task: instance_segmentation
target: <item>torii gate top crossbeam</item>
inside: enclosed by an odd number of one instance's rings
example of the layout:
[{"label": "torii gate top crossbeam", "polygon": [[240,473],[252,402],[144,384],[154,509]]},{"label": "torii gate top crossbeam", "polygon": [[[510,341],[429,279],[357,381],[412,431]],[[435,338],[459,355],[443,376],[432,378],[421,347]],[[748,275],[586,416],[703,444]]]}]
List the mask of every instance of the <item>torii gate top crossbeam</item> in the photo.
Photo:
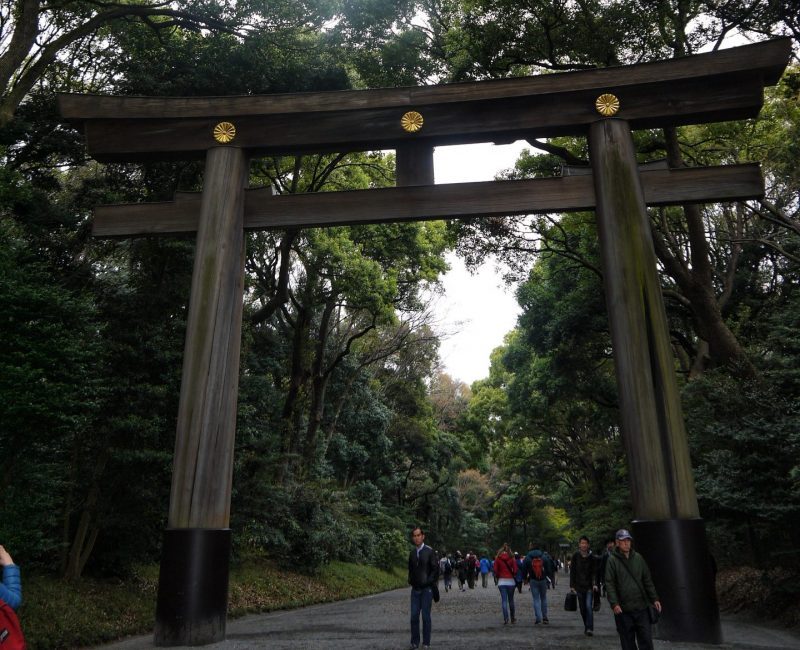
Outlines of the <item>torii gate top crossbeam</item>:
[{"label": "torii gate top crossbeam", "polygon": [[[394,149],[410,142],[424,142],[430,146],[479,142],[505,142],[536,137],[585,134],[590,124],[599,118],[594,103],[599,94],[610,93],[620,98],[619,116],[636,129],[747,118],[757,115],[763,102],[763,87],[777,82],[791,54],[791,39],[785,38],[688,57],[634,65],[521,78],[409,88],[247,96],[183,98],[102,96],[61,94],[58,99],[63,118],[83,126],[90,154],[100,161],[134,161],[199,158],[216,143],[213,130],[220,121],[229,121],[237,128],[233,144],[256,154],[287,154],[311,152]],[[424,120],[421,130],[411,133],[401,127],[401,117],[408,111],[418,112]]]}]

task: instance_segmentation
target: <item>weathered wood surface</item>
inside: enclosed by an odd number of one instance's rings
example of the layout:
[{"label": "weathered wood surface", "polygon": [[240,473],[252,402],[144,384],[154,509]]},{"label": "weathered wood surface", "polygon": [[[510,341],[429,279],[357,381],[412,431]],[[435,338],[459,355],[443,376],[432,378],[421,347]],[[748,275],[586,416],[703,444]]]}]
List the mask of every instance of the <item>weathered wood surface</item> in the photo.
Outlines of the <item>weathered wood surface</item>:
[{"label": "weathered wood surface", "polygon": [[643,190],[640,183],[630,129],[624,120],[603,120],[592,126],[589,142],[597,200],[596,210],[606,298],[619,392],[622,434],[627,454],[634,518],[642,520],[690,519],[698,517],[699,513],[668,328]]},{"label": "weathered wood surface", "polygon": [[401,187],[410,186],[435,185],[434,162],[434,148],[423,141],[411,141],[398,147],[396,151],[396,186]]},{"label": "weathered wood surface", "polygon": [[89,119],[227,117],[385,108],[395,107],[404,109],[422,105],[527,97],[533,95],[597,89],[609,87],[621,88],[646,83],[687,80],[722,74],[756,71],[764,75],[764,83],[771,86],[778,81],[787,63],[791,50],[791,38],[784,38],[687,57],[632,65],[518,78],[414,87],[261,95],[202,97],[150,97],[61,94],[58,98],[62,116],[69,120],[83,121]]},{"label": "weathered wood surface", "polygon": [[222,529],[229,527],[231,486],[237,405],[244,276],[244,194],[249,166],[245,152],[239,149],[218,147],[209,151],[206,166],[204,190],[200,201],[196,202],[199,222],[183,364],[168,526],[172,528],[199,528]]},{"label": "weathered wood surface", "polygon": [[[558,178],[511,181],[497,181],[293,195],[273,195],[270,189],[246,190],[244,225],[246,229],[294,226],[313,227],[406,220],[559,212],[595,209],[595,192],[591,174]],[[641,175],[646,204],[655,205],[741,200],[763,196],[763,181],[757,164],[730,166],[643,171]],[[116,237],[136,235],[190,233],[197,231],[200,194],[178,194],[174,202],[98,206],[95,211],[92,234],[99,237]]]},{"label": "weathered wood surface", "polygon": [[[597,96],[608,91],[617,95],[622,103],[618,116],[628,121],[633,128],[647,128],[755,117],[763,103],[763,87],[776,82],[790,58],[790,39],[777,40],[678,59],[627,66],[513,79],[425,87],[241,97],[179,98],[111,97],[80,95],[60,95],[59,100],[62,116],[83,126],[90,153],[100,161],[202,157],[206,149],[214,145],[213,126],[222,119],[233,121],[237,129],[235,144],[257,154],[289,154],[311,152],[395,149],[409,142],[422,140],[429,146],[584,134],[598,117],[594,105]],[[413,135],[400,128],[400,117],[410,108],[424,114],[424,129]]]}]

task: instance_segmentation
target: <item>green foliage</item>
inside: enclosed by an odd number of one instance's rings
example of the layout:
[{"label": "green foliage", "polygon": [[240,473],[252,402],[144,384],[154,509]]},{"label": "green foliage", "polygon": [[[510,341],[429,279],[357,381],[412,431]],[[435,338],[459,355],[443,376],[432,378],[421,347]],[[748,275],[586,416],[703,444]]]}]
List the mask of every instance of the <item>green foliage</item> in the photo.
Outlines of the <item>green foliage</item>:
[{"label": "green foliage", "polygon": [[769,374],[756,381],[746,382],[733,379],[723,373],[708,373],[701,378],[691,382],[684,390],[687,422],[691,437],[697,489],[703,515],[714,522],[712,531],[717,554],[722,563],[741,563],[744,548],[750,563],[760,566],[771,566],[779,556],[783,563],[797,564],[800,560],[796,553],[798,534],[795,523],[800,515],[800,439],[797,423],[800,418],[795,387],[788,395],[782,391],[779,383],[773,383]]},{"label": "green foliage", "polygon": [[2,490],[0,534],[10,548],[26,549],[24,553],[33,558],[57,554],[60,516],[69,479],[64,466],[71,453],[73,443],[92,420],[95,412],[96,377],[92,369],[93,358],[98,352],[98,340],[93,321],[94,308],[89,297],[64,287],[45,260],[39,259],[33,246],[10,220],[4,217],[0,222],[0,302],[3,306],[0,322],[0,338],[4,341],[0,358],[0,483]]}]

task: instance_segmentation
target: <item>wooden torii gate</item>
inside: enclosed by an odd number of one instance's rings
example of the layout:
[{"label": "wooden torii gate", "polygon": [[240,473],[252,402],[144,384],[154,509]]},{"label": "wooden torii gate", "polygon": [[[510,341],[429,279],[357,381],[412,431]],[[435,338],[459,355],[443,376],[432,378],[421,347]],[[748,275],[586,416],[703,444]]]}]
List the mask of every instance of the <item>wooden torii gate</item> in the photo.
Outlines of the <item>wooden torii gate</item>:
[{"label": "wooden torii gate", "polygon": [[[637,547],[649,558],[665,609],[658,633],[666,639],[721,643],[719,616],[704,526],[700,517],[646,206],[740,200],[764,194],[758,165],[646,170],[637,167],[630,130],[755,117],[763,104],[763,87],[776,84],[790,58],[790,39],[777,40],[669,61],[533,77],[427,87],[258,96],[172,98],[60,95],[61,115],[84,130],[90,154],[101,162],[206,158],[203,193],[178,195],[169,203],[97,207],[93,234],[103,237],[197,232],[197,242],[185,346],[168,525],[162,555],[154,642],[160,646],[199,645],[225,639],[230,540],[229,519],[243,295],[244,230],[248,229],[323,226],[385,221],[596,210],[621,409],[621,429],[628,459]],[[472,142],[501,142],[563,135],[588,136],[592,174],[536,180],[434,185],[433,147]],[[248,161],[252,156],[396,149],[398,188],[275,197],[270,189],[247,189]]]}]

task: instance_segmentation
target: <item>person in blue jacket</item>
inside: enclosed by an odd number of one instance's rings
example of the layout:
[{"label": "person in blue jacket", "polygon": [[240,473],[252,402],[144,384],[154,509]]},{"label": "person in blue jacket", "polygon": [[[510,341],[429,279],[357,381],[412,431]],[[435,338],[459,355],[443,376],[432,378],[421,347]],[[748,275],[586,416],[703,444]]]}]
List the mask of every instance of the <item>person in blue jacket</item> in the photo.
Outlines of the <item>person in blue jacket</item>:
[{"label": "person in blue jacket", "polygon": [[487,587],[488,575],[493,572],[493,563],[484,555],[480,560],[480,571],[482,583],[482,587],[485,588]]},{"label": "person in blue jacket", "polygon": [[19,567],[13,561],[10,555],[1,544],[0,547],[0,566],[2,566],[2,581],[0,584],[0,599],[7,603],[12,609],[17,610],[22,603],[22,593]]}]

